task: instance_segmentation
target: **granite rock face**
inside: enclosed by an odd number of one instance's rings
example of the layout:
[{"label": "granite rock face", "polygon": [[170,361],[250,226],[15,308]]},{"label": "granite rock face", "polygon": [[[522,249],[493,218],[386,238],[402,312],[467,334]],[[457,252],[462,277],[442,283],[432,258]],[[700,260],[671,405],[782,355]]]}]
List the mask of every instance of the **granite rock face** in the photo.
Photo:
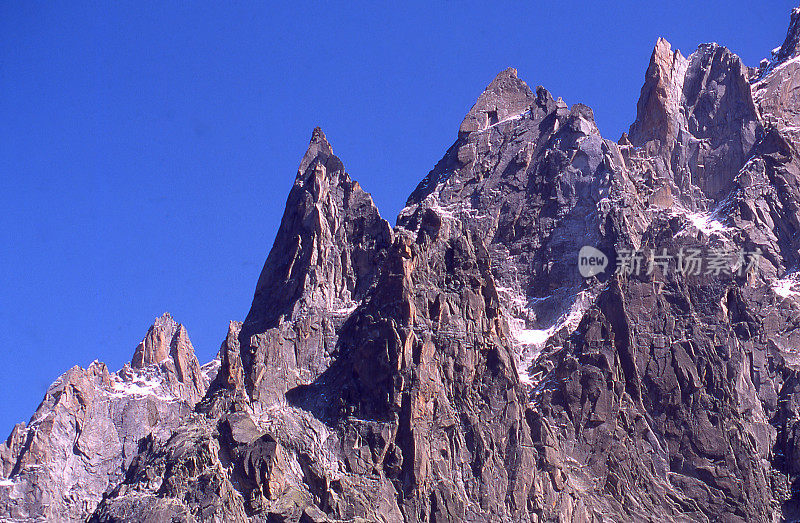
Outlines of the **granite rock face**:
[{"label": "granite rock face", "polygon": [[[588,106],[566,104],[541,87],[532,89],[508,68],[492,81],[463,120],[453,145],[411,194],[393,229],[379,214],[369,195],[353,182],[321,130],[315,129],[286,204],[284,217],[244,322],[231,322],[215,362],[200,369],[183,328],[167,317],[156,321],[128,367],[112,375],[100,364],[70,371],[54,385],[30,425],[15,428],[1,452],[0,502],[7,516],[48,519],[54,498],[75,515],[99,521],[788,521],[800,518],[800,277],[800,171],[794,86],[800,10],[794,10],[785,44],[757,68],[749,68],[725,46],[704,44],[686,58],[661,38],[656,42],[631,130],[616,142],[602,138]],[[114,425],[119,409],[138,405],[129,393],[117,403],[104,400],[116,384],[146,372],[160,373],[159,386],[181,409],[127,432]],[[585,278],[577,266],[587,245],[606,254],[608,267]],[[111,432],[131,445],[82,435]]]},{"label": "granite rock face", "polygon": [[731,50],[716,44],[703,44],[686,59],[678,51],[672,52],[667,41],[659,39],[651,57],[637,110],[637,119],[631,127],[628,138],[643,158],[649,158],[646,166],[680,204],[695,209],[705,209],[714,202],[718,202],[729,194],[736,174],[750,155],[761,128],[761,119],[754,102],[749,81],[751,72]]},{"label": "granite rock face", "polygon": [[206,392],[208,379],[200,368],[185,328],[176,323],[167,312],[155,321],[134,354],[133,361],[117,372],[109,372],[105,364],[95,361],[86,369],[75,366],[57,379],[49,388],[42,403],[27,424],[18,424],[0,448],[3,482],[0,486],[0,517],[15,519],[75,520],[84,518],[92,512],[104,493],[123,479],[125,471],[139,452],[141,440],[148,436],[164,441]]},{"label": "granite rock face", "polygon": [[278,233],[258,281],[252,306],[238,336],[244,381],[240,385],[250,398],[267,403],[278,402],[289,388],[312,381],[326,369],[337,342],[337,331],[344,319],[365,296],[373,284],[386,249],[392,242],[392,228],[379,214],[369,194],[362,190],[358,182],[352,181],[321,130],[317,128],[313,133],[309,148],[301,162],[294,185],[291,189]]}]

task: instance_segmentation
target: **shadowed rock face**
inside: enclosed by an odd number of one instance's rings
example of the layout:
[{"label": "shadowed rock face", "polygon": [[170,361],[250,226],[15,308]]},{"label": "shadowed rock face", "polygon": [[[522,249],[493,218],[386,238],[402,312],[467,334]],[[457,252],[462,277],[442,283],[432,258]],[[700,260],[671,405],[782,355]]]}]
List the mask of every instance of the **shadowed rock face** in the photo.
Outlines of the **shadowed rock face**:
[{"label": "shadowed rock face", "polygon": [[[100,481],[87,465],[77,484],[100,502],[69,510],[97,521],[355,521],[782,521],[800,517],[798,449],[800,280],[795,276],[800,246],[800,169],[794,120],[799,112],[794,97],[797,9],[783,48],[757,70],[745,67],[730,49],[707,43],[685,58],[661,38],[655,45],[631,130],[617,143],[602,138],[588,106],[568,106],[542,88],[530,89],[513,68],[499,73],[462,122],[455,142],[410,196],[393,229],[381,218],[369,195],[351,180],[321,130],[315,129],[289,195],[280,229],[258,282],[250,312],[244,322],[231,322],[216,362],[198,371],[184,330],[166,317],[155,322],[130,365],[114,376],[98,364],[71,371],[50,390],[77,379],[80,384],[63,390],[69,421],[85,407],[68,399],[101,393],[129,374],[159,368],[185,387],[195,411],[147,425],[112,476]],[[46,504],[30,494],[25,463],[64,463],[54,450],[75,444],[84,460],[106,453],[80,431],[45,431],[37,418],[58,419],[60,404],[51,393],[28,427],[15,428],[2,450],[6,513],[47,517]],[[654,263],[660,254],[760,251],[747,268],[737,258],[723,259],[719,269],[692,274]],[[610,269],[585,279],[577,269],[578,251],[587,244],[609,254]],[[625,248],[641,251],[645,271],[614,272]],[[49,496],[75,491],[66,482],[39,476]],[[207,390],[192,375],[212,381]]]},{"label": "shadowed rock face", "polygon": [[340,159],[333,154],[333,150],[321,129],[315,128],[308,149],[301,162],[294,185],[289,195],[279,231],[258,281],[252,306],[245,323],[271,328],[285,320],[290,321],[305,314],[311,309],[334,310],[347,308],[361,300],[374,280],[378,258],[375,254],[391,243],[391,229],[380,216],[369,194],[348,176]]},{"label": "shadowed rock face", "polygon": [[785,40],[775,56],[775,62],[781,63],[796,57],[800,54],[800,8],[794,8],[791,13],[790,23]]}]

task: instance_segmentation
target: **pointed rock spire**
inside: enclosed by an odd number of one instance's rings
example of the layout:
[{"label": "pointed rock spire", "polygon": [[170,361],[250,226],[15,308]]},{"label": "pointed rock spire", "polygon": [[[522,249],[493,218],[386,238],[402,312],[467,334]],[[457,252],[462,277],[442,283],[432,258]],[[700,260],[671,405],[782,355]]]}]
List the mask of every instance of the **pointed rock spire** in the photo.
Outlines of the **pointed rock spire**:
[{"label": "pointed rock spire", "polygon": [[[142,368],[148,365],[159,363],[167,359],[170,355],[172,342],[178,330],[179,325],[172,317],[169,312],[165,312],[161,317],[157,318],[149,329],[145,337],[137,347],[131,361],[132,368]],[[184,334],[186,330],[181,330]]]},{"label": "pointed rock spire", "polygon": [[536,100],[536,96],[524,81],[520,80],[517,76],[517,70],[513,68],[508,68],[498,74],[495,78],[485,89],[462,122],[458,134],[468,133],[485,129],[490,126],[506,119],[524,113]]},{"label": "pointed rock spire", "polygon": [[314,128],[308,149],[301,162],[295,183],[289,195],[279,230],[258,282],[252,308],[245,323],[256,321],[271,324],[299,307],[314,306],[328,308],[348,303],[358,298],[369,285],[375,268],[370,258],[373,250],[385,247],[391,240],[390,226],[380,216],[369,194],[362,190],[357,182],[352,181],[320,128]]},{"label": "pointed rock spire", "polygon": [[194,353],[194,349],[184,326],[176,322],[169,312],[165,312],[162,316],[156,319],[144,338],[137,347],[131,361],[131,367],[135,369],[141,369],[149,365],[162,363],[170,360],[174,367],[178,380],[182,382],[199,380],[199,364]]},{"label": "pointed rock spire", "polygon": [[[300,164],[297,177],[288,197],[278,233],[260,275],[252,305],[242,328],[243,349],[249,345],[251,336],[279,326],[286,320],[293,320],[313,309],[322,315],[349,310],[362,299],[375,280],[381,252],[392,243],[391,227],[380,215],[370,195],[350,178],[321,129],[315,128],[308,149]],[[284,355],[271,352],[271,357],[285,357],[283,368],[316,368],[323,365],[324,342],[310,338],[302,342],[310,347],[292,348]],[[259,369],[255,369],[250,381],[259,383]],[[253,363],[244,358],[245,368]]]},{"label": "pointed rock spire", "polygon": [[202,396],[207,386],[206,380],[203,376],[186,328],[175,321],[169,312],[165,312],[161,317],[157,318],[149,329],[145,337],[137,347],[130,364],[131,369],[143,369],[151,365],[160,365],[170,376],[169,380],[178,388],[177,392],[180,396],[185,393],[192,402],[198,401]]},{"label": "pointed rock spire", "polygon": [[0,443],[0,477],[15,476],[16,491],[12,503],[2,497],[9,491],[0,489],[0,520],[28,520],[30,514],[37,514],[37,520],[58,521],[84,521],[101,500],[104,492],[118,484],[137,453],[144,438],[163,440],[169,437],[205,393],[207,386],[185,328],[167,313],[156,319],[137,348],[132,361],[117,372],[110,372],[104,363],[95,360],[86,369],[74,366],[53,382],[28,424],[19,424],[6,441]]},{"label": "pointed rock spire", "polygon": [[682,56],[679,50],[672,51],[669,41],[659,37],[653,50],[637,106],[637,117],[629,132],[629,139],[636,145],[655,139],[665,142],[675,140],[679,126],[681,94],[689,61]]},{"label": "pointed rock spire", "polygon": [[[286,206],[279,229],[258,281],[251,308],[240,332],[243,371],[248,390],[255,398],[260,389],[280,391],[294,385],[299,376],[315,376],[326,367],[336,337],[331,323],[354,309],[376,280],[379,265],[392,241],[391,227],[380,215],[370,195],[349,177],[322,131],[318,128],[313,131],[309,147],[301,162],[296,179],[287,199]],[[293,325],[303,333],[294,339],[283,338],[286,325]]]},{"label": "pointed rock spire", "polygon": [[340,159],[334,155],[332,147],[328,141],[323,130],[319,127],[315,127],[313,131],[309,146],[298,168],[298,178],[305,176],[312,165],[322,165],[327,172],[344,171],[344,166]]},{"label": "pointed rock spire", "polygon": [[755,77],[751,79],[753,96],[763,121],[767,128],[775,128],[792,143],[797,143],[800,138],[800,93],[797,87],[798,72],[800,72],[800,61],[792,60],[800,55],[800,7],[792,10],[790,23],[785,40],[782,46],[774,51],[771,60],[764,60]]},{"label": "pointed rock spire", "polygon": [[707,200],[722,201],[733,187],[733,179],[748,157],[758,134],[759,119],[748,78],[750,73],[739,57],[723,46],[714,43],[702,44],[686,59],[665,40],[659,39],[653,51],[637,107],[637,119],[630,128],[629,139],[634,146],[648,148],[649,154],[656,153],[671,157],[674,150],[697,150],[691,154],[682,153],[676,157],[679,163],[655,168],[659,179],[670,180],[686,205],[692,208],[704,208]]},{"label": "pointed rock spire", "polygon": [[179,323],[170,346],[170,356],[175,366],[175,370],[179,381],[185,383],[195,381],[199,381],[199,363],[195,355],[194,350],[185,327]]}]

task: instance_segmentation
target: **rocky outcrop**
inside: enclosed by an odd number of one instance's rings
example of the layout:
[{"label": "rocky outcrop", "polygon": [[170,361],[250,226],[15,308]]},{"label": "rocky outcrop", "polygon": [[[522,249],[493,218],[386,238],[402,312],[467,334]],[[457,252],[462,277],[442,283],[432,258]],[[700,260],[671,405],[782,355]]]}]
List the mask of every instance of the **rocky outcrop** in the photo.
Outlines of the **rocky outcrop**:
[{"label": "rocky outcrop", "polygon": [[637,151],[633,153],[640,161],[628,167],[638,176],[653,178],[652,184],[683,206],[696,210],[710,210],[729,194],[736,174],[749,157],[761,131],[761,119],[754,102],[749,82],[750,70],[728,49],[716,44],[703,44],[686,59],[678,51],[672,52],[669,43],[660,38],[653,52],[637,109],[637,119],[631,127],[628,138]]},{"label": "rocky outcrop", "polygon": [[104,493],[119,482],[140,448],[141,439],[148,436],[164,441],[206,392],[207,380],[202,373],[185,329],[167,313],[156,320],[135,352],[132,363],[115,373],[109,372],[105,364],[95,361],[86,369],[73,367],[50,386],[41,404],[28,423],[17,425],[5,443],[0,446],[1,481],[0,486],[0,518],[62,520],[80,520],[92,512]]},{"label": "rocky outcrop", "polygon": [[267,404],[281,401],[284,392],[295,385],[310,382],[326,369],[337,341],[336,330],[363,298],[374,283],[383,253],[392,241],[391,227],[380,216],[369,194],[350,178],[320,128],[313,131],[309,147],[300,164],[275,242],[259,278],[251,308],[240,330],[237,343],[242,347],[240,358],[244,382],[239,384],[253,400]]},{"label": "rocky outcrop", "polygon": [[680,128],[684,124],[680,106],[682,101],[683,86],[690,60],[683,57],[679,50],[672,51],[671,46],[664,38],[659,38],[653,51],[637,107],[637,119],[631,126],[628,138],[643,143],[653,140],[657,140],[662,143],[670,143],[676,139]]},{"label": "rocky outcrop", "polygon": [[534,95],[525,83],[517,79],[517,69],[509,68],[499,74],[480,96],[463,120],[459,129],[459,135],[485,130],[507,120],[517,118],[529,109],[534,100]]},{"label": "rocky outcrop", "polygon": [[[393,229],[380,216],[369,195],[349,176],[321,130],[315,129],[288,198],[283,219],[244,323],[231,322],[214,365],[198,367],[184,330],[168,317],[157,320],[126,369],[112,375],[100,364],[72,371],[56,384],[29,426],[17,426],[1,450],[5,514],[47,518],[50,499],[71,494],[90,501],[82,507],[60,501],[73,514],[92,512],[93,521],[703,521],[790,521],[800,517],[799,383],[800,259],[800,162],[793,122],[797,111],[793,91],[798,10],[794,10],[787,40],[771,62],[753,70],[720,44],[704,44],[686,58],[661,38],[655,45],[631,130],[616,143],[601,137],[590,108],[556,99],[544,88],[530,89],[513,68],[501,72],[485,89],[460,126],[455,142],[411,194]],[[188,408],[127,433],[115,425],[117,404],[90,416],[116,386],[144,373],[158,373],[159,390]],[[605,265],[584,275],[577,269],[586,248]],[[50,470],[44,497],[30,487],[34,470]],[[92,436],[96,427],[131,442],[129,447]],[[106,468],[95,463],[121,447],[123,457]],[[97,421],[91,430],[73,428],[88,415]],[[55,469],[70,471],[71,483],[53,478]],[[126,395],[125,409],[139,404]]]},{"label": "rocky outcrop", "polygon": [[777,63],[779,65],[800,55],[800,8],[794,8],[791,13],[790,23],[785,40],[781,46],[774,55],[774,61],[770,64],[774,67]]},{"label": "rocky outcrop", "polygon": [[[504,309],[509,313],[512,338],[518,345],[522,368],[538,350],[538,344],[528,339],[564,323],[572,310],[577,313],[596,290],[587,288],[574,263],[582,245],[602,246],[610,251],[614,245],[604,239],[610,224],[634,231],[642,229],[642,220],[630,211],[641,207],[632,182],[627,176],[619,146],[600,137],[591,108],[578,104],[570,108],[561,100],[556,100],[540,86],[528,100],[529,105],[525,111],[489,129],[462,134],[445,156],[413,192],[398,219],[398,227],[412,231],[428,228],[425,222],[456,219],[483,238],[490,253],[491,269]],[[511,98],[528,87],[514,76],[517,87],[508,88]],[[491,85],[497,85],[499,79],[509,82],[505,71]],[[494,88],[495,96],[503,96],[505,91]],[[627,216],[611,222],[614,214]]]},{"label": "rocky outcrop", "polygon": [[125,367],[121,372],[126,375],[133,374],[154,365],[160,366],[164,377],[176,396],[184,398],[193,404],[200,400],[205,393],[208,385],[206,378],[203,374],[184,326],[175,322],[169,313],[165,313],[162,317],[158,318],[148,331],[146,336],[136,349],[130,365]]}]

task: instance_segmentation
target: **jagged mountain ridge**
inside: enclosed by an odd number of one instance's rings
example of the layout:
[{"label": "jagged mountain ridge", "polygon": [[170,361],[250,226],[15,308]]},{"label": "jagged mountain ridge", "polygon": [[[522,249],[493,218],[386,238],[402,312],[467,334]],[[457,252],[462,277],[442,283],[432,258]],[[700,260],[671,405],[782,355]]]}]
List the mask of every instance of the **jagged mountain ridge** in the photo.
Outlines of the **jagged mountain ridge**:
[{"label": "jagged mountain ridge", "polygon": [[[293,186],[276,240],[257,284],[251,311],[243,323],[232,322],[219,354],[219,370],[208,385],[190,379],[193,412],[142,437],[106,483],[83,486],[97,503],[69,505],[72,514],[98,521],[192,520],[579,521],[662,519],[668,521],[776,521],[798,517],[798,334],[800,283],[796,278],[800,232],[800,170],[793,98],[800,10],[793,10],[786,41],[772,59],[753,70],[722,45],[704,44],[686,58],[660,39],[655,46],[631,129],[617,143],[601,138],[590,108],[555,100],[544,88],[530,89],[511,68],[498,74],[460,125],[457,140],[409,198],[393,229],[382,219],[368,194],[352,181],[321,130],[315,130]],[[603,273],[587,280],[577,271],[578,250],[587,244],[611,255],[632,248],[649,254],[698,248],[761,251],[756,268],[690,276],[656,266],[651,273]],[[203,377],[196,362],[185,356],[185,332],[170,320],[158,320],[135,354],[132,367],[157,363],[184,377]],[[33,455],[28,470],[17,449],[0,491],[3,515],[35,519],[52,515],[31,491],[25,475],[50,459]],[[15,429],[0,456],[21,447],[22,429]],[[69,487],[45,478],[56,504]],[[42,444],[82,440],[71,432]],[[98,363],[85,372],[106,385]],[[40,409],[45,416],[54,409],[46,399]]]},{"label": "jagged mountain ridge", "polygon": [[102,498],[102,494],[124,478],[124,472],[139,450],[140,440],[152,434],[165,440],[203,396],[215,371],[213,361],[201,369],[184,326],[166,313],[155,321],[135,351],[131,362],[117,372],[109,372],[105,364],[95,361],[86,369],[75,366],[60,377],[49,387],[44,399],[28,423],[15,426],[6,442],[0,445],[0,463],[5,480],[0,496],[3,509],[0,516],[18,519],[37,517],[48,520],[84,518]]}]

